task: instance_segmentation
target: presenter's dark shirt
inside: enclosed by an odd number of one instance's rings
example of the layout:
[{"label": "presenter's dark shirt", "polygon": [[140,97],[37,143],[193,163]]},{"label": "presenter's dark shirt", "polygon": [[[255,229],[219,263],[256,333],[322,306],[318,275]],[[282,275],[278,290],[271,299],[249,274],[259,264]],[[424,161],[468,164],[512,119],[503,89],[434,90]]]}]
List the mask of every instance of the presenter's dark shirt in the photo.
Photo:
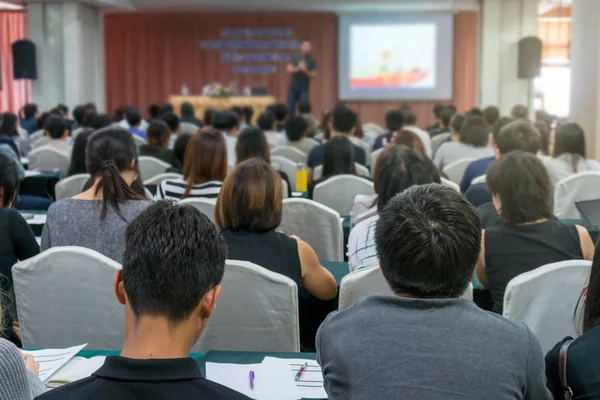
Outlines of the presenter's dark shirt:
[{"label": "presenter's dark shirt", "polygon": [[[299,71],[291,75],[292,77],[290,87],[291,89],[300,91],[309,89],[310,82],[310,78],[304,71]],[[302,55],[298,54],[291,57],[290,63],[293,67],[297,67],[301,61],[304,61],[309,72],[316,70],[317,64],[315,60],[311,54]]]},{"label": "presenter's dark shirt", "polygon": [[191,358],[138,360],[115,356],[109,356],[102,367],[88,378],[51,390],[37,399],[85,399],[89,400],[112,399],[124,400],[129,399],[160,400],[164,399],[193,400],[201,399],[242,400],[249,399],[247,396],[204,378],[195,360]]}]

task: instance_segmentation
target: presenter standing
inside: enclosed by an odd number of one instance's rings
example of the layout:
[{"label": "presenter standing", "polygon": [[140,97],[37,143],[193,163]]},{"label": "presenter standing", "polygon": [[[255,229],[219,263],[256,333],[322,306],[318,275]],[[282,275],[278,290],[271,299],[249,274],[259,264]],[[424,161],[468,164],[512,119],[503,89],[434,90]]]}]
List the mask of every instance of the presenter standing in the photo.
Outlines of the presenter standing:
[{"label": "presenter standing", "polygon": [[294,116],[297,103],[301,101],[309,101],[309,92],[310,82],[316,75],[317,64],[312,55],[312,48],[310,40],[303,40],[301,46],[301,53],[292,56],[288,65],[287,70],[291,75],[291,80],[288,95],[288,102],[289,112]]}]

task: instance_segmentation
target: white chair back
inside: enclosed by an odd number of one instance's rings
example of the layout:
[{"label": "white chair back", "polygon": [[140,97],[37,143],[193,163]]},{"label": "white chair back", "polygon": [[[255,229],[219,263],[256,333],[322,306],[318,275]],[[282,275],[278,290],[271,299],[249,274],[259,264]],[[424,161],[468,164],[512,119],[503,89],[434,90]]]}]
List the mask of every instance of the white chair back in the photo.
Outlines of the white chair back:
[{"label": "white chair back", "polygon": [[307,149],[311,149],[314,147],[315,147],[320,144],[320,142],[312,138],[306,137],[303,140],[304,143]]},{"label": "white chair back", "polygon": [[358,140],[351,141],[355,144],[355,145],[363,149],[365,153],[366,162],[367,166],[372,164],[371,158],[371,154],[373,150],[372,145],[365,141],[357,138],[354,138]]},{"label": "white chair back", "polygon": [[157,175],[143,182],[144,185],[160,185],[163,181],[168,180],[170,180],[183,179],[183,175],[176,173],[163,173],[158,175]]},{"label": "white chair back", "polygon": [[486,182],[486,176],[485,174],[475,178],[471,181],[471,185],[474,185],[484,183]]},{"label": "white chair back", "polygon": [[364,123],[362,127],[364,131],[372,131],[380,135],[385,133],[385,129],[379,125],[375,123]]},{"label": "white chair back", "polygon": [[557,218],[562,219],[580,219],[581,217],[575,205],[576,202],[600,199],[600,172],[581,172],[559,181],[556,185],[554,195],[554,213]]},{"label": "white chair back", "polygon": [[281,198],[285,199],[289,198],[289,189],[287,181],[286,181],[282,179],[282,192],[283,197]]},{"label": "white chair back", "polygon": [[154,197],[150,191],[146,188],[144,188],[144,194],[147,199],[153,202],[154,201]]},{"label": "white chair back", "polygon": [[280,147],[277,147],[271,150],[271,156],[278,156],[286,158],[293,162],[297,164],[300,163],[306,165],[307,155],[301,151],[296,148],[288,146],[284,146]]},{"label": "white chair back", "polygon": [[291,187],[294,192],[296,188],[296,175],[297,163],[287,158],[280,156],[271,156],[271,164],[276,170],[284,172],[288,177]]},{"label": "white chair back", "polygon": [[197,125],[187,122],[181,122],[180,127],[180,133],[183,134],[190,134],[192,135],[198,132],[200,129]]},{"label": "white chair back", "polygon": [[343,261],[344,257],[343,246],[343,231],[339,213],[330,208],[311,200],[294,198],[283,200],[283,211],[282,222],[280,226],[280,230],[289,235],[296,235],[311,246],[315,251],[319,259],[323,261]]},{"label": "white chair back", "polygon": [[[355,163],[355,167],[357,175],[362,176],[368,178],[370,177],[369,169],[366,167],[358,163]],[[320,179],[323,175],[323,165],[319,165],[314,168],[313,173],[313,178],[311,179],[315,180]]]},{"label": "white chair back", "polygon": [[588,280],[592,261],[574,260],[550,264],[541,267],[513,278],[507,285],[504,297],[503,316],[512,321],[525,323],[537,337],[545,354],[558,342],[567,336],[578,337],[573,315],[585,284]]},{"label": "white chair back", "polygon": [[145,156],[141,156],[138,160],[141,177],[143,182],[147,181],[161,174],[165,173],[166,170],[171,167],[171,165],[163,161],[153,157]]},{"label": "white chair back", "polygon": [[439,148],[439,147],[451,137],[451,133],[443,133],[438,135],[437,135],[431,139],[432,151],[434,154]]},{"label": "white chair back", "polygon": [[13,266],[14,286],[19,320],[23,338],[23,345],[28,348],[61,348],[88,342],[88,347],[94,349],[121,350],[124,336],[124,308],[115,298],[113,287],[113,275],[122,267],[118,263],[92,250],[79,247],[54,247],[34,257]]},{"label": "white chair back", "polygon": [[83,191],[83,188],[87,181],[91,178],[90,174],[84,173],[86,174],[77,174],[61,180],[56,184],[55,189],[55,196],[57,201],[63,199],[73,197],[77,195]]},{"label": "white chair back", "polygon": [[460,187],[458,184],[451,181],[442,177],[441,178],[441,184],[445,186],[449,187],[460,193]]},{"label": "white chair back", "polygon": [[42,146],[44,147],[36,148],[28,153],[29,164],[28,168],[31,170],[50,171],[57,170],[65,174],[69,167],[70,161],[69,155],[50,146]]},{"label": "white chair back", "polygon": [[34,140],[31,140],[31,148],[36,149],[43,147],[49,144],[51,140],[50,138],[46,136],[43,136],[39,138]]},{"label": "white chair back", "polygon": [[354,201],[356,195],[374,195],[374,186],[372,182],[354,175],[338,175],[330,178],[320,183],[314,187],[313,196],[313,200],[333,209],[341,215],[345,216],[350,214]]},{"label": "white chair back", "polygon": [[208,217],[214,223],[215,219],[216,199],[198,198],[186,198],[188,199],[181,200],[180,204],[187,204],[192,206],[199,210],[202,213]]},{"label": "white chair back", "polygon": [[358,215],[355,220],[354,225],[356,225],[362,221],[366,219],[370,218],[376,215],[378,211],[377,206],[376,206]]},{"label": "white chair back", "polygon": [[[41,138],[44,136],[44,130],[42,129],[40,129],[29,135],[29,138],[32,143]],[[75,131],[77,131],[76,129]]]},{"label": "white chair back", "polygon": [[211,350],[285,352],[300,352],[298,297],[298,289],[296,283],[288,277],[275,273],[250,262],[227,260],[224,277],[221,284],[222,290],[212,315],[199,341],[192,347],[192,352],[204,352]]},{"label": "white chair back", "polygon": [[443,168],[443,172],[447,175],[449,180],[455,183],[460,184],[465,171],[468,165],[473,161],[475,161],[475,158],[464,158],[452,163],[448,165]]}]

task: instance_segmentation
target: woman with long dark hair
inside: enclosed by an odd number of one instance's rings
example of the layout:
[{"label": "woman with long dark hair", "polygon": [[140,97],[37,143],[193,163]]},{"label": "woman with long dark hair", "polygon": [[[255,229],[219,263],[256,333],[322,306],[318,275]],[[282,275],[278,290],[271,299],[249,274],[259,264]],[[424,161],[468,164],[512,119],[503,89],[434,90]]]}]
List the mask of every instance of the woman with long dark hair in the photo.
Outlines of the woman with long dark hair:
[{"label": "woman with long dark hair", "polygon": [[79,174],[83,174],[87,173],[86,162],[86,151],[87,143],[89,138],[95,131],[91,128],[82,128],[82,129],[75,139],[73,145],[68,173],[68,176]]},{"label": "woman with long dark hair", "polygon": [[2,124],[1,122],[0,127],[0,135],[9,137],[14,138],[19,138],[18,128],[17,130],[18,118],[14,113],[10,112],[6,112],[1,115]]},{"label": "woman with long dark hair", "polygon": [[53,204],[48,211],[47,220],[42,233],[42,250],[59,246],[78,246],[93,249],[119,262],[122,261],[125,229],[128,223],[151,203],[137,193],[130,187],[137,178],[137,149],[132,135],[122,128],[111,127],[96,132],[89,137],[86,149],[86,167],[92,178],[93,183],[91,187],[75,197],[61,200]]}]

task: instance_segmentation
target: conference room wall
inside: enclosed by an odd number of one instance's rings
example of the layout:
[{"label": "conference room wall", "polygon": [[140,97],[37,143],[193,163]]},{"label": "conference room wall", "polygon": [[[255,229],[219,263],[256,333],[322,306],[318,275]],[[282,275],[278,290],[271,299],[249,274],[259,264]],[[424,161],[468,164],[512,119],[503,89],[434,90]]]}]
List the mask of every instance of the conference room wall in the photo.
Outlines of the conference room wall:
[{"label": "conference room wall", "polygon": [[[239,89],[251,84],[266,84],[272,94],[282,101],[286,99],[289,80],[284,64],[278,64],[277,73],[268,75],[232,75],[233,64],[221,62],[220,51],[200,49],[201,40],[220,40],[219,31],[223,28],[289,28],[294,31],[296,39],[309,38],[313,44],[313,51],[319,65],[317,77],[311,87],[311,101],[316,115],[320,114],[320,110],[331,106],[337,102],[337,32],[338,17],[332,13],[320,12],[316,13],[145,13],[111,14],[105,16],[106,95],[108,111],[127,104],[138,104],[144,111],[149,104],[166,101],[171,94],[179,94],[184,83],[188,85],[191,94],[200,94],[203,85],[215,79],[225,83],[234,78]],[[455,17],[454,103],[461,111],[470,108],[475,102],[477,74],[477,12],[460,12]],[[383,117],[387,110],[399,107],[399,102],[362,102],[346,102],[359,111],[363,121],[383,123]],[[410,102],[423,125],[432,121],[431,110],[434,102]]]}]

